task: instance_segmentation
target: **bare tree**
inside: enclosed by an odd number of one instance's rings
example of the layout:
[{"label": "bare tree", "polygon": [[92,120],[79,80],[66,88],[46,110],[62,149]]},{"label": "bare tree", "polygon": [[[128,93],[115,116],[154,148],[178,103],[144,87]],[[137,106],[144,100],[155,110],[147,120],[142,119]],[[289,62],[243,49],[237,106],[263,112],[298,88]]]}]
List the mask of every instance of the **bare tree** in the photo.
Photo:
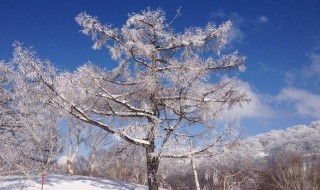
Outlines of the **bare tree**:
[{"label": "bare tree", "polygon": [[108,140],[108,136],[109,134],[104,130],[100,128],[97,129],[96,127],[92,126],[88,132],[88,141],[86,141],[87,146],[91,149],[89,156],[89,163],[90,167],[89,176],[92,177],[93,177],[94,170],[94,166],[96,154],[98,150],[100,147],[111,143],[113,141],[106,141]]},{"label": "bare tree", "polygon": [[96,161],[95,163],[96,167],[96,171],[94,174],[94,176],[107,178],[124,181],[146,185],[147,183],[147,179],[145,161],[144,152],[141,147],[129,145],[124,143],[118,144],[120,143],[115,143],[107,149],[99,149],[96,154]]},{"label": "bare tree", "polygon": [[[161,158],[186,158],[203,152],[216,145],[216,139],[211,136],[219,137],[219,133],[228,133],[224,130],[219,129],[213,122],[219,117],[221,112],[237,104],[248,101],[246,94],[241,90],[239,80],[235,77],[237,74],[236,69],[244,70],[244,57],[240,56],[236,51],[222,56],[221,51],[227,42],[227,32],[230,28],[231,22],[225,22],[218,26],[210,23],[203,27],[191,27],[180,33],[175,33],[171,27],[178,17],[180,12],[170,21],[166,22],[165,13],[161,9],[155,10],[147,10],[137,13],[130,14],[126,23],[120,29],[101,24],[98,19],[81,12],[76,18],[77,23],[83,27],[82,33],[91,36],[95,43],[93,48],[98,49],[106,45],[110,52],[112,58],[120,64],[111,71],[101,69],[89,63],[80,67],[74,73],[66,72],[58,74],[48,61],[40,60],[34,52],[19,45],[15,47],[14,56],[14,61],[22,67],[25,75],[30,79],[24,82],[37,81],[36,89],[42,96],[41,100],[65,111],[82,121],[100,128],[131,144],[145,148],[149,190],[158,189],[159,185],[157,174]],[[188,143],[190,138],[197,142],[195,151],[186,153]],[[110,120],[118,122],[110,126]]]},{"label": "bare tree", "polygon": [[66,167],[66,171],[68,175],[73,175],[74,173],[72,166],[73,167],[74,158],[75,159],[76,158],[79,148],[82,143],[85,143],[85,141],[87,138],[87,134],[85,134],[87,131],[85,128],[84,124],[80,121],[76,120],[73,119],[75,118],[68,118],[68,122],[67,127],[68,128],[66,136],[66,140],[65,144],[68,148],[67,149],[67,156]]}]

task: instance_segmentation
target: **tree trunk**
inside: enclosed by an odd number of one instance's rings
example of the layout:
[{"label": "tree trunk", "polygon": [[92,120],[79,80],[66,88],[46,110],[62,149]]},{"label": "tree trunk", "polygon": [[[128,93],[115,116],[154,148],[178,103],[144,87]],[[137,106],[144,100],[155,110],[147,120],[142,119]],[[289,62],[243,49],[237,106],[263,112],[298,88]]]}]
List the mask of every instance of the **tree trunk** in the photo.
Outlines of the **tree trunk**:
[{"label": "tree trunk", "polygon": [[199,182],[198,175],[196,168],[196,166],[194,162],[194,158],[195,157],[191,156],[191,160],[192,170],[194,174],[195,181],[196,187],[197,190],[200,190],[200,186]]},{"label": "tree trunk", "polygon": [[149,190],[158,190],[159,188],[159,182],[157,178],[157,173],[159,166],[159,158],[154,153],[154,147],[147,147],[146,150],[147,169],[148,185]]},{"label": "tree trunk", "polygon": [[94,167],[94,161],[96,152],[96,148],[94,147],[91,153],[90,160],[90,177],[93,177]]},{"label": "tree trunk", "polygon": [[67,161],[67,168],[66,168],[67,170],[67,174],[72,176],[74,173],[72,169],[72,161],[68,160]]}]

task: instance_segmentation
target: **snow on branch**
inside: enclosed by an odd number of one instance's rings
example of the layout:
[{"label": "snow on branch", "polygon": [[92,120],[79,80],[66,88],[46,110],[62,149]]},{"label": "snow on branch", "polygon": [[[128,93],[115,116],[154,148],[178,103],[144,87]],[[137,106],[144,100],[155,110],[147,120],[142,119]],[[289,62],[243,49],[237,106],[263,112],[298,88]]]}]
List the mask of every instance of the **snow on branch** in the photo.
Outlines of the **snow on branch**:
[{"label": "snow on branch", "polygon": [[93,17],[89,15],[84,12],[81,12],[75,19],[78,24],[83,27],[83,28],[82,32],[87,35],[91,35],[93,40],[96,42],[93,46],[94,49],[99,49],[105,44],[107,40],[112,39],[119,43],[121,43],[120,39],[117,36],[117,30],[115,29],[111,29],[110,26],[105,26],[100,23],[96,17]]},{"label": "snow on branch", "polygon": [[[119,64],[112,70],[102,69],[90,63],[81,66],[74,72],[57,72],[48,61],[40,60],[33,51],[25,49],[21,46],[17,46],[14,56],[25,78],[21,82],[38,94],[43,103],[49,104],[63,114],[69,114],[82,121],[100,128],[122,139],[128,143],[145,148],[146,152],[149,186],[157,183],[156,174],[159,164],[160,158],[185,158],[206,153],[229,137],[230,133],[211,126],[219,118],[222,111],[249,100],[237,77],[237,69],[244,71],[245,58],[236,51],[223,56],[222,51],[227,42],[227,32],[231,26],[230,20],[217,26],[209,22],[205,27],[191,27],[180,33],[171,28],[173,23],[180,14],[180,10],[171,22],[167,23],[165,13],[162,9],[152,10],[148,9],[137,13],[129,14],[128,18],[121,28],[101,24],[97,18],[91,16],[84,12],[80,13],[74,20],[83,28],[82,32],[92,38],[94,42],[93,48],[98,49],[104,46],[108,49],[112,59]],[[197,141],[196,148],[191,151],[188,147],[190,141]],[[116,121],[117,125],[111,125],[109,121]],[[214,134],[216,140],[211,139]],[[226,73],[231,70],[235,72]]]}]

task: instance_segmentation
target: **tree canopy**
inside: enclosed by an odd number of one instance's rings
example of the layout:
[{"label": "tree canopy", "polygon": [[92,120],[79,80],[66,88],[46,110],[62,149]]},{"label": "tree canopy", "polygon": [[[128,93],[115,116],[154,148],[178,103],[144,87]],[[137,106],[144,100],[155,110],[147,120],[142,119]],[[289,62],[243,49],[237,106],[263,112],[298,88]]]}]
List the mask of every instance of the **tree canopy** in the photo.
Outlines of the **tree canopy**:
[{"label": "tree canopy", "polygon": [[[149,189],[158,189],[157,174],[160,158],[187,158],[202,153],[221,142],[229,138],[233,125],[220,129],[215,125],[214,121],[219,118],[223,110],[250,100],[241,88],[237,75],[237,70],[243,71],[245,58],[236,51],[228,54],[223,54],[223,49],[227,43],[227,33],[231,25],[230,21],[217,25],[209,23],[204,27],[191,27],[180,33],[175,31],[172,27],[172,23],[176,21],[180,15],[179,11],[171,21],[166,21],[165,13],[162,9],[152,10],[148,9],[138,13],[132,13],[124,25],[120,28],[115,28],[110,25],[104,25],[95,17],[89,15],[84,12],[79,14],[75,19],[82,28],[83,33],[92,37],[94,42],[93,49],[99,49],[105,47],[109,50],[111,58],[119,64],[112,70],[102,69],[89,62],[73,72],[58,72],[48,60],[41,60],[34,51],[19,44],[15,46],[13,62],[18,65],[20,72],[24,76],[25,90],[34,93],[40,101],[58,109],[61,113],[69,114],[86,123],[97,126],[106,131],[129,143],[142,147],[146,149]],[[188,147],[191,141],[195,146],[191,151]]]}]

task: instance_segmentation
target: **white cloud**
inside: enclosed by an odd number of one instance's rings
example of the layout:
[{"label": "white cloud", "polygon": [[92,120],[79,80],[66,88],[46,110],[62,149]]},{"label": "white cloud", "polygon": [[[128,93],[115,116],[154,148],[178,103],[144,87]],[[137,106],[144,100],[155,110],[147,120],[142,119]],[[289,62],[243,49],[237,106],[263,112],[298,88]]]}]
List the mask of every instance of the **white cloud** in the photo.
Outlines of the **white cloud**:
[{"label": "white cloud", "polygon": [[276,96],[276,100],[279,102],[288,102],[292,104],[295,110],[294,110],[298,115],[303,116],[308,116],[313,118],[318,119],[320,118],[320,95],[315,94],[304,90],[293,88],[286,88],[281,91],[279,95]]},{"label": "white cloud", "polygon": [[263,24],[268,22],[269,18],[268,17],[263,15],[264,16],[260,16],[258,19],[258,23],[259,23]]},{"label": "white cloud", "polygon": [[223,113],[222,118],[224,119],[231,120],[237,117],[241,119],[242,118],[268,118],[274,115],[274,112],[271,107],[267,104],[265,100],[267,98],[262,95],[254,92],[248,83],[244,82],[242,82],[242,88],[246,91],[247,95],[252,99],[249,103],[244,103],[241,107],[237,106]]}]

